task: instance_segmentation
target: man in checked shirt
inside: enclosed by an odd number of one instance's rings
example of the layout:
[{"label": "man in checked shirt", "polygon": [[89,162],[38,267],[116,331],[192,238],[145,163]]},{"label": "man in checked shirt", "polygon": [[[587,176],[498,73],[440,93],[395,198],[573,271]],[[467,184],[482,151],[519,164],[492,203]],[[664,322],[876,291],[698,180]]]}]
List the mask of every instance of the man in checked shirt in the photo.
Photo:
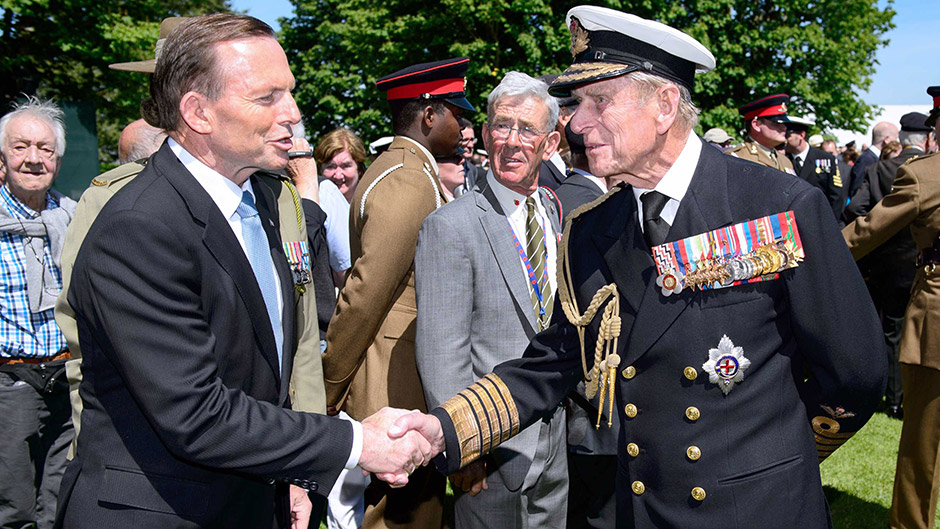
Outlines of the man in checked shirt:
[{"label": "man in checked shirt", "polygon": [[69,356],[67,345],[54,320],[53,307],[62,285],[59,257],[66,230],[75,208],[75,202],[50,188],[58,173],[65,148],[65,132],[61,110],[52,102],[30,98],[0,119],[0,162],[6,174],[5,183],[0,188],[0,432],[0,527],[51,527],[54,519],[58,489],[66,464],[66,456],[73,434],[64,365]]}]

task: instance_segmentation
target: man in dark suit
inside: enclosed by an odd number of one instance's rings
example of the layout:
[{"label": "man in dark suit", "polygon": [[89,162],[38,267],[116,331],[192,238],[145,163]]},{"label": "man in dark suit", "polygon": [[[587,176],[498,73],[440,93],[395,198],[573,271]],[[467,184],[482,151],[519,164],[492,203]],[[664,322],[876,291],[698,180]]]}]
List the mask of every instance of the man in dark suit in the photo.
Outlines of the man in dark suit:
[{"label": "man in dark suit", "polygon": [[[427,415],[411,414],[396,421],[391,436],[416,427],[430,439],[435,451],[447,450],[436,463],[450,472],[468,463],[547,412],[585,376],[596,389],[604,410],[616,409],[621,428],[617,468],[617,526],[622,528],[831,527],[818,464],[867,422],[882,394],[886,368],[875,312],[822,194],[803,180],[710,149],[692,132],[697,117],[690,95],[695,71],[709,71],[716,59],[697,41],[671,27],[604,8],[580,5],[567,13],[575,62],[551,88],[571,92],[581,101],[570,125],[583,135],[593,173],[622,183],[568,223],[561,246],[559,293],[551,327],[534,338],[522,359],[507,362]],[[818,310],[820,298],[829,300],[827,311]],[[771,259],[770,249],[788,254]]]},{"label": "man in dark suit", "polygon": [[569,157],[572,167],[567,178],[555,192],[562,206],[562,212],[565,217],[580,206],[592,201],[604,194],[608,190],[605,180],[591,175],[582,136],[573,132],[568,125],[564,130],[569,148]]},{"label": "man in dark suit", "polygon": [[853,197],[861,185],[865,178],[865,174],[869,166],[877,162],[880,158],[882,148],[890,142],[897,140],[898,136],[898,128],[894,124],[887,122],[879,122],[872,128],[872,144],[856,159],[855,163],[852,167],[850,187],[849,188],[848,197]]},{"label": "man in dark suit", "polygon": [[[74,264],[68,302],[74,308],[83,355],[82,426],[76,454],[63,479],[57,524],[67,527],[271,527],[277,514],[282,526],[292,517],[299,528],[309,504],[303,489],[327,494],[340,471],[357,464],[401,485],[430,448],[415,436],[402,445],[383,435],[389,421],[402,412],[388,409],[360,423],[291,411],[287,376],[292,372],[296,333],[292,290],[310,273],[300,243],[282,244],[278,234],[277,202],[269,183],[255,171],[284,169],[292,143],[290,127],[301,119],[290,92],[294,80],[272,28],[254,18],[222,13],[189,19],[169,35],[151,81],[151,98],[142,105],[147,122],[168,132],[169,138],[136,178],[109,201],[90,229]],[[294,485],[288,501],[286,482]]]},{"label": "man in dark suit", "polygon": [[796,116],[790,116],[787,125],[785,149],[797,175],[811,184],[819,188],[826,196],[829,201],[836,219],[840,218],[846,202],[847,190],[843,183],[835,157],[817,148],[810,146],[807,141],[808,129],[816,123]]},{"label": "man in dark suit", "polygon": [[[914,264],[918,254],[918,250],[909,230],[900,230],[857,262],[867,282],[870,293],[880,316],[889,355],[889,375],[885,395],[885,404],[887,415],[898,418],[902,417],[901,405],[903,396],[901,374],[899,361],[900,343],[905,313],[916,271]],[[916,112],[903,115],[900,121],[901,127],[898,138],[903,147],[901,153],[896,157],[879,161],[869,167],[865,174],[865,179],[847,207],[844,215],[846,222],[850,223],[858,218],[863,218],[887,195],[891,193],[899,168],[911,159],[924,156],[932,147],[932,128],[925,125],[926,115]]]}]

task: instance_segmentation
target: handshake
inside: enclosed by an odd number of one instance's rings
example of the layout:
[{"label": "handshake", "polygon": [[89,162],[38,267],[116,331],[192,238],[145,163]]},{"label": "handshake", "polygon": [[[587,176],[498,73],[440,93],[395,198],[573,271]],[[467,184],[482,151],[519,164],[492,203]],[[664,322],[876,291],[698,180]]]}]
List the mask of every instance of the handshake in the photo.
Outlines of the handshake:
[{"label": "handshake", "polygon": [[408,476],[417,468],[425,465],[444,450],[445,442],[440,421],[434,416],[417,412],[385,407],[361,422],[363,435],[363,442],[359,465],[366,474],[373,473],[394,488],[403,487],[408,483]]}]

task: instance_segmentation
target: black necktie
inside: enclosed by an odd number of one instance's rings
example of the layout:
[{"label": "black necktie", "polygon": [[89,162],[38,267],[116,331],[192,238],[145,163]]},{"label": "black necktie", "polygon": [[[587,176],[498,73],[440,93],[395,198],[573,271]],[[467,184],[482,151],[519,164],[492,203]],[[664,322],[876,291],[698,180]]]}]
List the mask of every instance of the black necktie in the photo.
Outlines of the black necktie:
[{"label": "black necktie", "polygon": [[651,247],[656,246],[664,242],[668,233],[670,226],[660,215],[665,205],[670,198],[665,195],[656,191],[650,191],[640,196],[643,207],[643,218],[644,236],[648,245]]},{"label": "black necktie", "polygon": [[802,166],[802,162],[800,157],[798,156],[794,156],[793,159],[793,163],[795,171],[798,175],[800,174]]}]

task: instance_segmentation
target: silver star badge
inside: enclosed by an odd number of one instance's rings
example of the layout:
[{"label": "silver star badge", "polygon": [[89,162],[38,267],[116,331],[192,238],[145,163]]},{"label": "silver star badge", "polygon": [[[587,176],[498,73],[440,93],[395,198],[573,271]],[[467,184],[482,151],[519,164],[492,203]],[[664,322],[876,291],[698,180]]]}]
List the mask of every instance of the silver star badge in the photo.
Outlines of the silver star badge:
[{"label": "silver star badge", "polygon": [[743,354],[743,348],[734,346],[733,342],[724,334],[717,347],[709,350],[709,360],[702,365],[703,370],[709,375],[709,381],[717,385],[726,396],[736,384],[742,382],[744,378],[744,371],[750,367],[751,362]]}]

